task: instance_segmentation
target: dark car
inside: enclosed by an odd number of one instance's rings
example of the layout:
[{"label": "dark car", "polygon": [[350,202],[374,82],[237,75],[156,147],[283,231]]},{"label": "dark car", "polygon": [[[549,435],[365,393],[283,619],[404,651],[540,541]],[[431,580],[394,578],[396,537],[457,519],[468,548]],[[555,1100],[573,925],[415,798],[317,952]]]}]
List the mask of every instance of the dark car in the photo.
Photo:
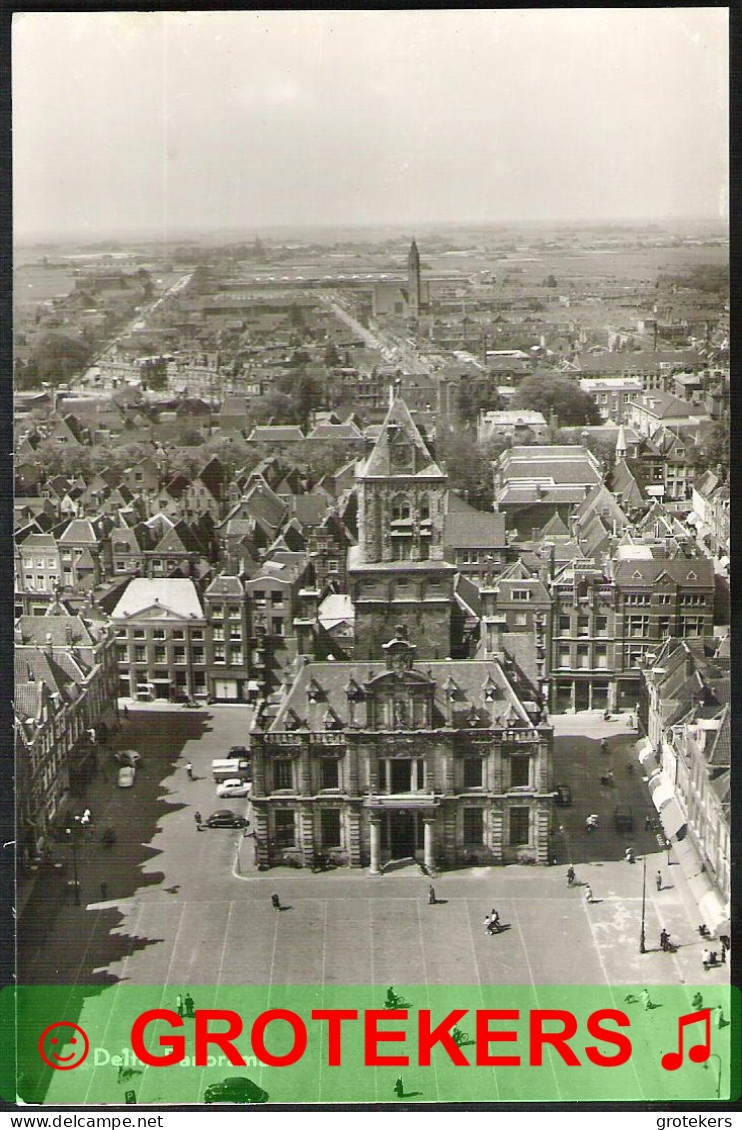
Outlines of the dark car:
[{"label": "dark car", "polygon": [[249,750],[244,746],[237,745],[230,748],[229,752],[226,755],[228,759],[239,758],[249,758]]},{"label": "dark car", "polygon": [[204,1102],[207,1104],[224,1102],[225,1103],[264,1103],[268,1101],[269,1095],[248,1078],[244,1077],[232,1077],[210,1085],[204,1093]]},{"label": "dark car", "polygon": [[245,817],[240,816],[230,809],[223,809],[212,813],[204,822],[205,827],[223,827],[244,828],[249,824]]}]

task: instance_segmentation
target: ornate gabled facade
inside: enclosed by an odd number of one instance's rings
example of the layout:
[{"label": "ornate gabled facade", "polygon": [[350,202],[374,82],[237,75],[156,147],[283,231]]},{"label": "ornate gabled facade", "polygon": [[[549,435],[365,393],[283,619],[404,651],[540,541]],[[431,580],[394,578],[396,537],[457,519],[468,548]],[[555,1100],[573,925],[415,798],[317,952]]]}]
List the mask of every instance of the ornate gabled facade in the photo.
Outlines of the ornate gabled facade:
[{"label": "ornate gabled facade", "polygon": [[358,464],[356,471],[358,498],[358,545],[349,549],[348,574],[355,611],[355,655],[361,657],[375,658],[399,621],[420,641],[420,658],[443,659],[451,654],[451,615],[455,566],[444,560],[444,529],[448,498],[447,477],[431,455],[403,400],[398,396],[392,402],[378,438],[369,456]]},{"label": "ornate gabled facade", "polygon": [[255,820],[257,859],[262,868],[288,862],[309,866],[316,852],[330,852],[352,866],[368,866],[376,874],[391,860],[416,858],[427,870],[474,863],[547,862],[552,800],[552,729],[529,686],[519,691],[498,660],[417,663],[416,650],[402,624],[382,649],[386,661],[305,663],[277,707],[264,702],[255,716],[251,736],[254,763],[252,801]]}]

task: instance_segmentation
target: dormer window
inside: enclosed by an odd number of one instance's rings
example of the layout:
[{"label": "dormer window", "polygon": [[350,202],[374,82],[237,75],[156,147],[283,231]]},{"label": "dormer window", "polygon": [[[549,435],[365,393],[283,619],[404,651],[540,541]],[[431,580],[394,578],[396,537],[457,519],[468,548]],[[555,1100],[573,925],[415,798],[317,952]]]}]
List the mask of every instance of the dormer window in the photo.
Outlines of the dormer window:
[{"label": "dormer window", "polygon": [[313,678],[309,682],[307,689],[307,698],[310,703],[317,703],[323,700],[325,696],[324,691],[320,684]]},{"label": "dormer window", "polygon": [[324,730],[336,731],[343,728],[343,722],[337,714],[332,708],[329,708],[324,715],[323,720]]},{"label": "dormer window", "polygon": [[483,686],[485,702],[493,702],[497,695],[497,685],[490,673]]}]

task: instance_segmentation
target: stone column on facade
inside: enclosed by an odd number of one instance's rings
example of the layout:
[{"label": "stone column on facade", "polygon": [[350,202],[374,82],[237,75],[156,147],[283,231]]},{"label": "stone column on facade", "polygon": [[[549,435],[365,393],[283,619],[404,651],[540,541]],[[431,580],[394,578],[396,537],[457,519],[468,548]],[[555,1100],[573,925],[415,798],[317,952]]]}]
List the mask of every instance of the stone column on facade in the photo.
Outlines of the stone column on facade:
[{"label": "stone column on facade", "polygon": [[434,833],[435,815],[424,815],[424,865],[427,872],[429,873],[433,871],[435,866],[435,848]]},{"label": "stone column on facade", "polygon": [[371,818],[370,823],[370,875],[377,875],[381,873],[380,849],[380,818],[376,816]]}]

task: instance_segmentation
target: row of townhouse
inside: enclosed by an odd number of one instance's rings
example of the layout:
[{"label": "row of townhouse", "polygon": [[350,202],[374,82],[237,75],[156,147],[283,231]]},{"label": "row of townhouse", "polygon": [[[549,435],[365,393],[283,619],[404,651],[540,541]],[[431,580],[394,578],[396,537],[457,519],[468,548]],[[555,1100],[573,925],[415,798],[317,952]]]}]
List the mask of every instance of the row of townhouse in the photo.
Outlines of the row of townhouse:
[{"label": "row of townhouse", "polygon": [[135,699],[250,701],[276,687],[298,654],[312,654],[319,599],[313,568],[306,555],[285,553],[273,556],[248,580],[235,575],[218,575],[204,588],[186,578],[132,578],[112,608],[111,619],[115,633],[118,668],[118,694]]},{"label": "row of townhouse", "polygon": [[51,832],[63,814],[67,794],[79,794],[96,766],[96,743],[115,722],[118,685],[118,669],[112,629],[101,618],[72,614],[58,601],[43,615],[23,615],[15,623],[14,678],[15,752],[17,823],[21,862],[26,864],[41,855]]},{"label": "row of townhouse", "polygon": [[647,737],[641,759],[649,778],[649,789],[667,835],[691,843],[699,864],[694,869],[704,887],[700,899],[701,915],[712,932],[728,932],[731,891],[731,696],[729,639],[707,638],[690,640],[670,639],[648,656],[643,673],[642,715]]},{"label": "row of townhouse", "polygon": [[[495,654],[502,632],[527,637],[531,642],[542,692],[554,711],[597,709],[635,708],[641,691],[644,658],[672,636],[693,640],[710,634],[713,628],[715,586],[712,564],[687,536],[683,541],[675,537],[633,536],[627,533],[617,540],[608,536],[602,561],[585,557],[577,544],[563,546],[555,555],[553,546],[545,550],[541,561],[530,565],[521,560],[480,584],[482,655]],[[571,560],[556,561],[563,551]]]}]

